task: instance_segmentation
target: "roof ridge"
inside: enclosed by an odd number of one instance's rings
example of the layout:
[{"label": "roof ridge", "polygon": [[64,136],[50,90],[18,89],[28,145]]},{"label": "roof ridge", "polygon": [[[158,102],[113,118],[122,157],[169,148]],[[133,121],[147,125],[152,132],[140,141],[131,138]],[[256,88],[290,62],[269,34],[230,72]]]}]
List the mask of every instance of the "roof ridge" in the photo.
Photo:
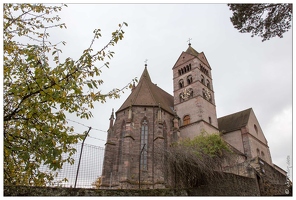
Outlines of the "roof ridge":
[{"label": "roof ridge", "polygon": [[[146,83],[150,94],[152,96],[154,103],[157,103],[155,97],[153,96],[155,96],[151,88],[151,84],[153,84],[150,77],[149,73],[147,69],[147,68],[146,64],[143,72],[140,78],[140,83],[141,81],[143,86],[143,83]],[[139,92],[138,93],[139,95]]]},{"label": "roof ridge", "polygon": [[[143,79],[146,80],[147,86],[148,84],[148,89],[154,101],[154,103],[158,104],[157,103],[159,102],[156,102],[155,96],[155,95],[151,87],[151,83],[152,85],[155,83],[152,83],[150,78],[149,76],[149,80]],[[147,82],[148,81],[150,82]]]},{"label": "roof ridge", "polygon": [[146,64],[143,72],[141,76],[139,81],[141,81],[143,78],[147,77],[150,82],[152,82],[148,71],[147,68]]},{"label": "roof ridge", "polygon": [[[218,119],[222,119],[222,118],[231,116],[239,113],[244,112],[248,110],[250,110],[251,112],[252,108],[248,108],[248,109],[243,110],[235,112],[236,113],[232,113],[218,118]],[[250,112],[247,114],[250,115]]]},{"label": "roof ridge", "polygon": [[[135,88],[130,95],[134,92],[135,94],[133,99],[131,99],[131,105],[134,103],[138,96],[140,92],[139,88],[138,90],[135,89],[137,88]],[[136,87],[140,86],[139,87],[141,86],[139,84],[143,85],[141,84],[143,84],[142,80],[141,82],[139,81],[138,85]]]}]

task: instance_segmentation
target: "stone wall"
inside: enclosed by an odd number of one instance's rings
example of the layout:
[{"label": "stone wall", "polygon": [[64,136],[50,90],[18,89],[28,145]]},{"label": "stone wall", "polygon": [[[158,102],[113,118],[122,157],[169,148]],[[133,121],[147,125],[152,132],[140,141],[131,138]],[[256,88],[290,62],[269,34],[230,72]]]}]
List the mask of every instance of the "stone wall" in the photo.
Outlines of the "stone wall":
[{"label": "stone wall", "polygon": [[67,188],[34,187],[22,186],[4,186],[4,196],[259,196],[260,194],[258,184],[256,179],[249,178],[225,173],[222,179],[209,181],[208,185],[203,185],[196,188],[190,189],[161,189],[139,190],[117,189],[115,190],[99,189]]},{"label": "stone wall", "polygon": [[259,179],[240,176],[233,174],[225,173],[222,178],[212,180],[208,180],[206,185],[202,185],[195,188],[187,189],[148,189],[144,190],[128,189],[87,189],[81,188],[41,187],[19,186],[4,186],[4,196],[292,196],[292,182],[289,188],[288,186],[283,184],[276,184],[272,183],[267,180],[260,178]]},{"label": "stone wall", "polygon": [[284,195],[288,196],[292,196],[292,185],[284,184],[275,184],[270,182],[270,181],[262,179],[259,179],[260,192],[261,196],[282,196]]}]

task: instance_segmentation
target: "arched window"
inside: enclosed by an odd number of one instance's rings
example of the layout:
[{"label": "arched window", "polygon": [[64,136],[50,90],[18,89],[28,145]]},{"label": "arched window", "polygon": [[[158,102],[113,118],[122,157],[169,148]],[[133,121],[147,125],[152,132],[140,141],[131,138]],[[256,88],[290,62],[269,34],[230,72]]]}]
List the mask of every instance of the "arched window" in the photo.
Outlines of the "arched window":
[{"label": "arched window", "polygon": [[183,88],[184,86],[184,82],[182,78],[180,81],[179,79],[179,88]]},{"label": "arched window", "polygon": [[146,119],[144,119],[142,123],[141,130],[141,150],[143,149],[141,156],[141,169],[143,170],[147,170],[147,151],[148,147],[147,149],[148,143],[148,123]]},{"label": "arched window", "polygon": [[210,89],[210,83],[208,79],[207,79],[206,83],[207,82],[206,86]]},{"label": "arched window", "polygon": [[186,66],[188,72],[189,71],[190,71],[189,65]]},{"label": "arched window", "polygon": [[187,78],[187,83],[190,84],[193,82],[192,76],[190,74]]},{"label": "arched window", "polygon": [[201,83],[204,84],[205,84],[204,77],[205,76],[201,75]]},{"label": "arched window", "polygon": [[202,90],[203,98],[206,98],[206,93],[204,87]]},{"label": "arched window", "polygon": [[260,154],[260,151],[257,147],[256,152],[257,150],[257,155],[259,158]]},{"label": "arched window", "polygon": [[210,116],[209,119],[209,123],[212,124],[212,121]]},{"label": "arched window", "polygon": [[189,65],[189,69],[191,70],[191,62]]},{"label": "arched window", "polygon": [[186,67],[183,67],[185,74],[187,71]]},{"label": "arched window", "polygon": [[263,151],[261,151],[261,157],[264,158],[265,158],[265,155]]},{"label": "arched window", "polygon": [[254,128],[256,132],[256,134],[258,134],[258,130],[256,125],[254,123]]},{"label": "arched window", "polygon": [[188,115],[184,116],[183,121],[183,125],[188,125],[190,122],[190,117],[191,116]]},{"label": "arched window", "polygon": [[190,92],[189,98],[193,98],[193,89],[191,88],[189,88],[189,92]]},{"label": "arched window", "polygon": [[181,70],[181,74],[185,73],[184,72],[183,67]]}]

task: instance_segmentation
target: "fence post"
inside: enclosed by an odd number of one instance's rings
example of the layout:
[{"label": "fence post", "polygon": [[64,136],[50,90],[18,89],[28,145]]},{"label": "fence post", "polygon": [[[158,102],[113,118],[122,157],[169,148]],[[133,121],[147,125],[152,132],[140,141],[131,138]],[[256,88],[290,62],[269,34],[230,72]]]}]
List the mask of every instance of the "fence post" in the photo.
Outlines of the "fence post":
[{"label": "fence post", "polygon": [[80,153],[78,165],[77,169],[75,182],[74,187],[75,188],[76,188],[77,180],[79,172],[80,165],[81,159],[81,157],[82,153],[85,140],[88,135],[88,134],[91,129],[91,128],[90,126],[88,131],[87,131],[83,140]]}]

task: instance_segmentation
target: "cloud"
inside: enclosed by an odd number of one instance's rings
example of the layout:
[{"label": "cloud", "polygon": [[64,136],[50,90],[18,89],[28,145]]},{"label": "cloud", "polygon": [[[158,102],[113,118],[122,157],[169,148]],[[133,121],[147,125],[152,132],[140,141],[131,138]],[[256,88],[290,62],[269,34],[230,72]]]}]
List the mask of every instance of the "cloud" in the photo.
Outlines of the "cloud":
[{"label": "cloud", "polygon": [[270,149],[273,162],[274,163],[279,166],[285,170],[286,170],[287,164],[286,160],[289,155],[292,158],[292,124],[292,107],[288,106],[276,115],[275,115],[267,126],[267,127],[264,131],[266,137],[268,141],[268,144]]}]

